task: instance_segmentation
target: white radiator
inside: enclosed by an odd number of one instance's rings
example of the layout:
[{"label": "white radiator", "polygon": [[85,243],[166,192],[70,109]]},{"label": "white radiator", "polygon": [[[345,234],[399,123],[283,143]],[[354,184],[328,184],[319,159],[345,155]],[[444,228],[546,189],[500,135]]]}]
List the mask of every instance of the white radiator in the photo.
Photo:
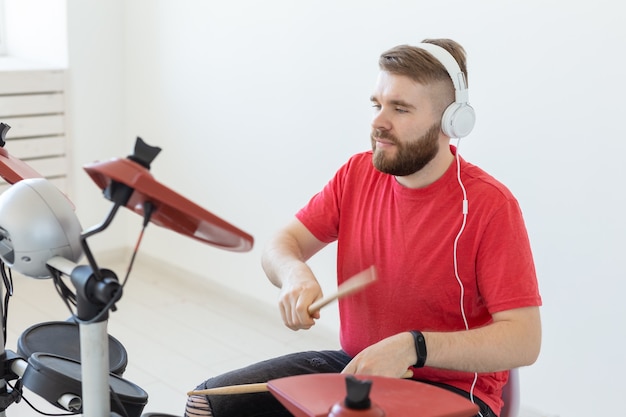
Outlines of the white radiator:
[{"label": "white radiator", "polygon": [[[67,176],[70,167],[66,149],[67,149],[65,124],[65,72],[61,70],[28,70],[26,71],[0,71],[0,120],[11,127],[6,136],[5,148],[11,155],[24,161],[40,174],[51,181],[63,192],[67,194]],[[10,185],[0,178],[0,193]]]}]

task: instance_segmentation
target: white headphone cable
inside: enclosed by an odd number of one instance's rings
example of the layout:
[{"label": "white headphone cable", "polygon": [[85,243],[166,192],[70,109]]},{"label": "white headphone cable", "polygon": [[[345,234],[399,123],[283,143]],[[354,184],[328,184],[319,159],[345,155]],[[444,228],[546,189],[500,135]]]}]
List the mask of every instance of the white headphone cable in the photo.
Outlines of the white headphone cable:
[{"label": "white headphone cable", "polygon": [[465,328],[466,330],[470,330],[468,324],[463,303],[464,299],[464,287],[459,275],[457,254],[458,242],[466,226],[468,210],[468,204],[467,193],[461,178],[460,169],[460,160],[459,151],[460,139],[458,139],[457,144],[456,155],[455,155],[457,170],[457,180],[462,191],[463,195],[463,203],[462,210],[463,218],[461,227],[454,241],[453,256],[455,277],[460,287],[461,292],[460,299],[460,309]]},{"label": "white headphone cable", "polygon": [[[457,170],[457,180],[462,191],[463,195],[463,202],[462,209],[463,219],[462,224],[454,242],[453,256],[455,277],[460,287],[460,310],[466,331],[470,329],[467,320],[464,307],[464,295],[465,291],[464,286],[460,278],[458,270],[458,265],[457,252],[458,242],[466,226],[468,210],[468,199],[466,190],[461,178],[459,149],[460,143],[460,138],[457,138],[456,151],[455,157]],[[469,393],[471,402],[475,404],[473,393],[477,380],[478,376],[477,372],[474,372],[474,378]],[[483,417],[479,410],[478,416]]]}]

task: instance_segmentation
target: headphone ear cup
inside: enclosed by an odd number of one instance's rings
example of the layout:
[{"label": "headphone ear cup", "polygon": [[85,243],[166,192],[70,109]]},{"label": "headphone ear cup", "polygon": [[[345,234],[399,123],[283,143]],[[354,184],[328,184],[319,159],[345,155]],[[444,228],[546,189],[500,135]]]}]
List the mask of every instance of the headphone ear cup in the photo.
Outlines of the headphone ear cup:
[{"label": "headphone ear cup", "polygon": [[442,116],[442,130],[449,138],[462,138],[468,135],[472,130],[475,124],[475,113],[473,108],[467,103],[453,103],[447,107]]}]

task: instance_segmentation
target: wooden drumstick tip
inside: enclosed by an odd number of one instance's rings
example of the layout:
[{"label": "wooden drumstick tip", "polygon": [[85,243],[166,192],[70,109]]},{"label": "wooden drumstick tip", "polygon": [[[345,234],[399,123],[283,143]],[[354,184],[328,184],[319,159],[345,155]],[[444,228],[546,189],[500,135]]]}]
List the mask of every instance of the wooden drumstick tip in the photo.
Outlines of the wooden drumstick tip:
[{"label": "wooden drumstick tip", "polygon": [[250,383],[252,384],[247,384],[228,386],[218,387],[201,390],[188,391],[187,396],[198,395],[222,395],[243,394],[265,392],[269,390],[266,383]]}]

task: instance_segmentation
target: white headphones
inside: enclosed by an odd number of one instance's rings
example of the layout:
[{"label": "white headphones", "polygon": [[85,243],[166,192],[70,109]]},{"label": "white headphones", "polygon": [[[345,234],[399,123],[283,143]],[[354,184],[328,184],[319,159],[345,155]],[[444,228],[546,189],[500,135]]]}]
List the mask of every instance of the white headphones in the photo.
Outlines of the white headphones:
[{"label": "white headphones", "polygon": [[448,73],[453,83],[455,91],[455,102],[449,105],[444,112],[442,117],[441,128],[444,133],[451,138],[462,138],[468,135],[472,130],[475,124],[475,114],[474,110],[468,102],[468,91],[465,74],[461,70],[458,63],[450,53],[445,49],[437,45],[429,43],[421,43],[414,46],[428,52],[444,66]]}]

